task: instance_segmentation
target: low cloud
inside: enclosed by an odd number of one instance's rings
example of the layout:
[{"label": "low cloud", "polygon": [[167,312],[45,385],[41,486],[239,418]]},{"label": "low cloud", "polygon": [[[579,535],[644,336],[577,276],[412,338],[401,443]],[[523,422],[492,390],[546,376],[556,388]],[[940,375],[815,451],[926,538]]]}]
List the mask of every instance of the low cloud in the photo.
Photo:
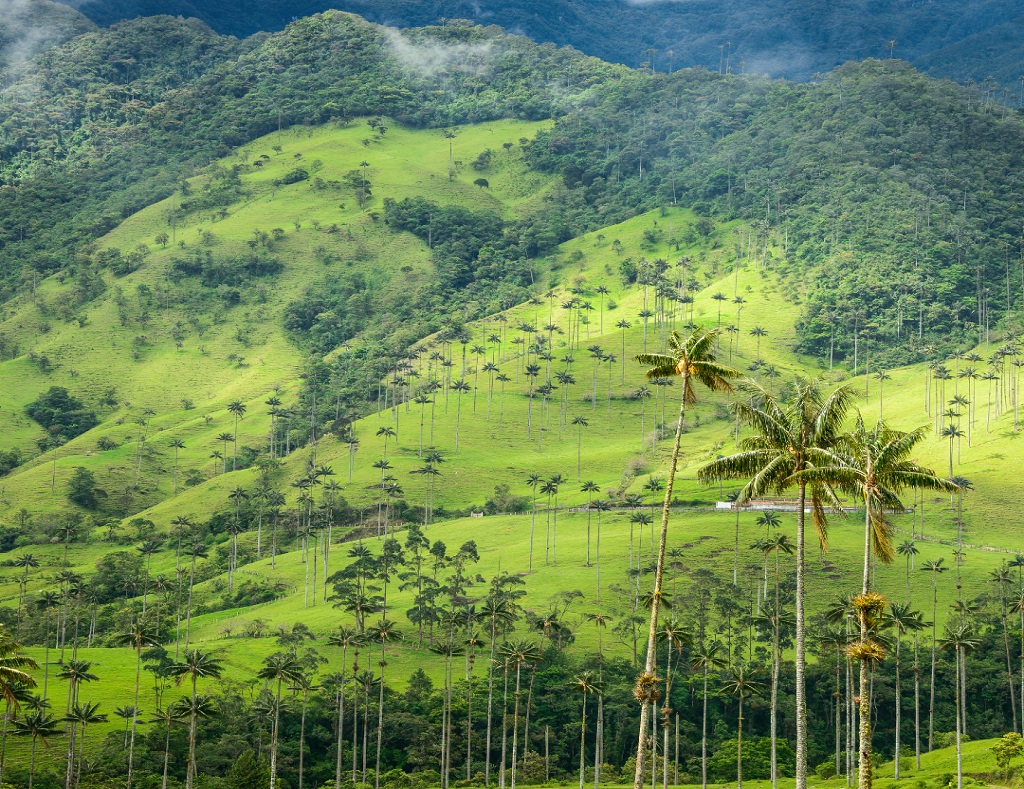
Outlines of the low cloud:
[{"label": "low cloud", "polygon": [[394,28],[384,28],[390,55],[404,67],[424,77],[432,78],[454,73],[460,73],[484,76],[490,73],[494,55],[494,46],[491,40],[470,43],[458,42],[444,42],[429,40],[411,40]]}]

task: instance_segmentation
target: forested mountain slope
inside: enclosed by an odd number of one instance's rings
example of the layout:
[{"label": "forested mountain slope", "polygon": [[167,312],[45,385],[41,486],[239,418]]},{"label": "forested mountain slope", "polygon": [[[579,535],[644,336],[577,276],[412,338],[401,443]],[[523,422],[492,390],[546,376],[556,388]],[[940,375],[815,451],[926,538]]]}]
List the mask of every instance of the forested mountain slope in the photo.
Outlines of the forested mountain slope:
[{"label": "forested mountain slope", "polygon": [[433,25],[442,19],[469,19],[481,24],[496,24],[539,41],[572,46],[594,56],[636,67],[652,59],[656,70],[694,66],[719,71],[727,55],[731,71],[806,79],[849,61],[888,55],[891,40],[899,57],[922,65],[935,75],[980,82],[991,76],[1012,88],[1021,71],[1022,53],[1019,36],[1011,35],[1022,23],[1018,5],[1000,0],[874,3],[857,0],[814,4],[801,0],[762,0],[758,2],[676,2],[672,0],[565,0],[494,0],[484,3],[455,0],[273,0],[255,5],[237,1],[213,4],[181,0],[88,0],[75,6],[104,26],[125,18],[166,14],[200,18],[220,32],[243,37],[259,31],[279,30],[292,20],[331,8],[354,12],[376,22],[401,27]]},{"label": "forested mountain slope", "polygon": [[[1016,726],[1020,652],[1013,599],[1020,584],[1020,374],[1024,367],[1020,112],[890,59],[847,64],[806,85],[694,68],[652,75],[465,22],[401,32],[331,11],[239,41],[195,21],[157,16],[83,34],[41,56],[1,93],[0,124],[0,622],[45,663],[37,722],[80,699],[116,715],[80,724],[84,787],[118,784],[131,764],[142,785],[185,784],[191,752],[203,778],[233,789],[268,783],[271,751],[283,786],[372,784],[377,750],[385,789],[438,786],[443,770],[478,785],[510,738],[530,753],[508,757],[530,782],[571,777],[582,753],[628,775],[639,710],[630,688],[641,661],[659,496],[664,495],[681,389],[676,377],[645,378],[637,354],[666,350],[672,331],[716,330],[715,357],[787,404],[804,378],[852,388],[845,427],[882,417],[901,430],[923,428],[913,458],[959,483],[958,493],[905,491],[891,516],[897,561],[874,565],[873,588],[923,611],[916,639],[875,669],[876,749],[883,759],[895,753],[898,708],[904,744],[934,716],[928,748],[948,742],[958,714],[953,654],[941,648],[943,627],[970,619],[978,643],[965,672],[971,737],[996,736]],[[774,709],[784,774],[792,763],[793,491],[774,491],[773,513],[727,509],[743,481],[706,485],[696,475],[750,434],[732,408],[755,394],[699,390],[686,412],[667,549],[671,636],[656,652],[675,677],[667,699],[679,714],[681,778],[696,783],[701,770],[702,647],[718,644],[709,687],[723,691],[733,670],[781,676],[781,702],[746,699],[747,777],[764,778]],[[856,494],[844,491],[823,545],[808,548],[810,763],[830,775],[854,694],[840,677],[851,610],[845,597],[860,590],[865,521]],[[50,788],[76,759],[74,735],[45,750],[19,718],[3,781]],[[736,777],[737,701],[721,692],[708,698],[711,780]],[[600,672],[606,745],[596,746],[574,693],[583,672]],[[174,680],[194,649],[214,663],[182,702]],[[949,764],[942,753],[926,757],[920,780]]]}]

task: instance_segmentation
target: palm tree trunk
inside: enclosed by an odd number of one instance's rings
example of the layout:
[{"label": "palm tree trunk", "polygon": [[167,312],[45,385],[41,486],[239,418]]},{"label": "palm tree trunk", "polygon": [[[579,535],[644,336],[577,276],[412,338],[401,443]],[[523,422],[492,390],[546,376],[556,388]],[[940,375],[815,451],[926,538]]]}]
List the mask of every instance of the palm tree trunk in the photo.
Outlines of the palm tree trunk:
[{"label": "palm tree trunk", "polygon": [[963,709],[961,695],[961,677],[960,672],[961,658],[959,645],[954,650],[956,666],[956,691],[957,695],[956,712],[956,745],[957,767],[957,789],[962,789],[963,784],[962,757],[962,740],[961,733],[962,729]]},{"label": "palm tree trunk", "polygon": [[[859,789],[871,789],[872,781],[870,701],[870,666],[867,658],[861,658],[859,684],[860,699],[859,706],[860,719],[859,724],[859,766],[858,785]],[[870,495],[865,495],[865,547],[862,584],[862,594],[867,594],[869,590],[871,562],[871,521],[870,512],[871,504]],[[868,639],[867,612],[862,610],[859,614],[860,624],[860,642],[865,645]]]},{"label": "palm tree trunk", "polygon": [[914,692],[915,714],[915,769],[921,770],[921,765],[920,710],[920,671],[918,655],[918,638],[915,632],[914,643],[914,673],[915,683]]},{"label": "palm tree trunk", "polygon": [[742,789],[742,743],[743,721],[743,696],[741,691],[739,698],[737,749],[737,789]]},{"label": "palm tree trunk", "polygon": [[[655,676],[656,642],[659,607],[662,591],[669,519],[672,496],[680,451],[682,430],[685,413],[688,376],[684,373],[682,377],[682,392],[681,401],[665,494],[652,601],[645,666],[641,679],[647,678],[652,682]],[[643,789],[643,765],[649,714],[648,705],[642,701],[634,782],[634,789]],[[641,698],[647,696],[645,691]]]},{"label": "palm tree trunk", "polygon": [[806,665],[805,582],[805,530],[806,484],[800,484],[799,489],[796,556],[795,671],[796,764],[795,771],[795,789],[807,789],[807,716],[805,671]]},{"label": "palm tree trunk", "polygon": [[707,721],[708,699],[708,667],[705,663],[703,674],[702,728],[701,749],[701,757],[702,789],[707,789],[707,768],[708,764],[707,751]]},{"label": "palm tree trunk", "polygon": [[168,716],[166,727],[165,742],[162,777],[161,785],[161,789],[167,789],[169,760],[169,754],[171,727],[171,720]]},{"label": "palm tree trunk", "polygon": [[586,715],[586,690],[583,693],[583,708],[581,722],[580,757],[579,760],[579,783],[580,789],[584,789],[585,761],[585,737]]},{"label": "palm tree trunk", "polygon": [[345,676],[344,672],[347,653],[347,648],[343,653],[341,677],[339,693],[336,740],[336,759],[335,782],[335,789],[341,789],[342,760],[343,750],[344,724]]},{"label": "palm tree trunk", "polygon": [[306,715],[308,699],[308,691],[303,691],[303,700],[301,713],[300,730],[299,755],[298,776],[298,789],[303,789],[304,771],[304,755]]},{"label": "palm tree trunk", "polygon": [[134,744],[135,740],[137,718],[139,710],[139,697],[141,670],[141,640],[136,645],[137,659],[133,713],[131,721],[131,733],[129,749],[128,768],[126,783],[127,789],[131,789],[133,770]]},{"label": "palm tree trunk", "polygon": [[901,641],[898,628],[895,635],[896,639],[895,670],[895,744],[894,767],[894,779],[900,780],[901,732],[901,709],[902,705],[900,663]]},{"label": "palm tree trunk", "polygon": [[277,767],[277,756],[279,725],[279,720],[281,697],[281,690],[282,680],[279,674],[277,681],[277,689],[272,734],[270,768],[270,785],[271,789],[275,789],[276,785]]},{"label": "palm tree trunk", "polygon": [[375,789],[379,789],[380,773],[380,762],[382,742],[383,719],[384,705],[384,690],[385,684],[384,680],[385,664],[385,648],[383,639],[382,638],[381,663],[381,675],[379,687],[378,712],[376,746],[375,765]]}]

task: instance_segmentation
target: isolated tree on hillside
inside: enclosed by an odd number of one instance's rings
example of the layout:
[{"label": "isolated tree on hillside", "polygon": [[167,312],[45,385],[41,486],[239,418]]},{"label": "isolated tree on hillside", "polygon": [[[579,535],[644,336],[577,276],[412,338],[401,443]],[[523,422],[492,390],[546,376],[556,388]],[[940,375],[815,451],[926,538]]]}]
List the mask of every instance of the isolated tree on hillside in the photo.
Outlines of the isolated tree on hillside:
[{"label": "isolated tree on hillside", "polygon": [[303,671],[301,663],[292,653],[278,653],[265,658],[263,668],[257,672],[257,677],[276,684],[273,726],[272,731],[270,753],[270,785],[276,787],[277,765],[282,687],[285,682],[292,683],[296,682],[301,678]]},{"label": "isolated tree on hillside", "polygon": [[582,696],[582,707],[580,733],[579,778],[579,789],[584,789],[585,771],[586,734],[587,710],[587,695],[601,696],[603,692],[603,684],[593,671],[585,670],[573,678],[572,686]]},{"label": "isolated tree on hillside", "polygon": [[939,574],[950,569],[944,566],[944,557],[933,560],[927,560],[922,567],[922,571],[932,573],[933,593],[932,642],[931,655],[931,668],[928,741],[928,751],[931,752],[933,748],[936,676],[937,622],[937,580]]},{"label": "isolated tree on hillside", "polygon": [[178,455],[179,450],[186,447],[180,439],[175,438],[169,442],[169,446],[173,448],[174,452],[173,479],[173,495],[176,496],[177,492]]},{"label": "isolated tree on hillside", "polygon": [[634,781],[634,789],[643,789],[643,775],[644,753],[651,705],[658,695],[658,679],[656,675],[656,641],[658,618],[664,575],[664,569],[671,501],[678,464],[686,407],[695,403],[697,399],[694,383],[699,382],[712,391],[729,392],[732,388],[728,380],[735,375],[735,371],[716,362],[714,347],[719,332],[697,329],[684,340],[676,331],[669,337],[667,354],[642,354],[636,358],[638,362],[649,367],[645,377],[652,379],[680,376],[682,380],[682,397],[666,487],[653,591],[651,599],[647,652],[644,670],[637,681],[634,694],[641,705],[641,714]]},{"label": "isolated tree on hillside", "polygon": [[35,772],[35,761],[37,741],[42,740],[45,745],[47,739],[61,735],[61,730],[57,720],[44,709],[35,709],[30,711],[20,720],[14,720],[13,735],[31,737],[28,789],[32,789]]},{"label": "isolated tree on hillside", "polygon": [[239,419],[243,417],[246,412],[247,408],[242,402],[235,400],[230,403],[227,407],[228,412],[232,414],[234,418],[234,433],[232,437],[233,445],[233,462],[232,466],[233,472],[237,467],[237,429]]}]

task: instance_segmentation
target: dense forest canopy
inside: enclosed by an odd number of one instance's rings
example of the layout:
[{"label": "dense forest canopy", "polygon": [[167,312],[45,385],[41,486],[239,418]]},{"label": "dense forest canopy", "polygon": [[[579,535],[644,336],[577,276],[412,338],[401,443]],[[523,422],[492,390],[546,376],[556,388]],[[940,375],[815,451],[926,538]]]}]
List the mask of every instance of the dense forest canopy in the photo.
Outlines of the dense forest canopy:
[{"label": "dense forest canopy", "polygon": [[470,19],[480,24],[495,24],[537,40],[572,46],[594,56],[635,67],[649,62],[662,73],[673,67],[702,67],[732,71],[805,79],[849,61],[883,56],[893,42],[899,55],[938,76],[981,82],[991,77],[1014,89],[1021,57],[1020,33],[1024,20],[1017,4],[1003,0],[989,0],[873,3],[857,0],[813,4],[800,0],[762,0],[756,3],[658,0],[600,0],[540,2],[536,0],[491,0],[485,4],[463,0],[345,0],[329,3],[318,0],[277,0],[256,5],[235,1],[213,4],[183,0],[88,0],[75,6],[101,26],[132,17],[166,14],[200,18],[222,33],[243,37],[259,31],[277,31],[295,19],[333,8],[356,13],[374,22],[401,27],[422,27],[446,19]]}]

